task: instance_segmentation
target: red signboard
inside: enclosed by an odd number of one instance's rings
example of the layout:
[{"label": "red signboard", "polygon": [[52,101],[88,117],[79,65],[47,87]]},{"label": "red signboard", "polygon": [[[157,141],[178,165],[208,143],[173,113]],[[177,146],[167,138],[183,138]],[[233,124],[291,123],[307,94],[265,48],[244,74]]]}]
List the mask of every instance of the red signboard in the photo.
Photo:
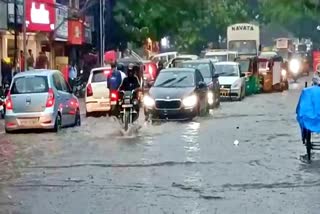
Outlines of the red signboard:
[{"label": "red signboard", "polygon": [[70,20],[68,23],[68,42],[73,45],[81,45],[83,42],[83,25],[80,21]]},{"label": "red signboard", "polygon": [[55,0],[26,0],[26,23],[27,31],[35,31],[50,32],[54,30],[55,28]]},{"label": "red signboard", "polygon": [[313,51],[313,69],[315,73],[317,70],[320,70],[320,51]]}]

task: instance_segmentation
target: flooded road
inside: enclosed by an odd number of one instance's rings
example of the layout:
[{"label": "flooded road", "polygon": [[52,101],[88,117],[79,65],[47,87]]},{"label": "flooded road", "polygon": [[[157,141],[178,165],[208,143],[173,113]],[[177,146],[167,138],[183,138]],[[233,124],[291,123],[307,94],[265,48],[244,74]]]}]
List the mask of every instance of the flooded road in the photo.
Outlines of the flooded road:
[{"label": "flooded road", "polygon": [[291,90],[283,93],[264,94],[248,97],[242,102],[222,103],[221,108],[213,111],[209,117],[196,119],[192,122],[180,123],[165,123],[152,126],[141,123],[142,127],[135,136],[123,137],[119,132],[118,124],[109,118],[83,118],[83,127],[66,129],[57,135],[53,133],[0,135],[0,213],[32,214],[55,213],[77,214],[102,213],[171,213],[190,213],[194,214],[203,213],[258,213],[262,214],[279,213],[319,213],[320,207],[320,155],[315,154],[313,164],[304,164],[299,159],[305,151],[300,139],[300,133],[295,118],[295,107],[304,81],[300,80],[299,84],[291,84]]}]

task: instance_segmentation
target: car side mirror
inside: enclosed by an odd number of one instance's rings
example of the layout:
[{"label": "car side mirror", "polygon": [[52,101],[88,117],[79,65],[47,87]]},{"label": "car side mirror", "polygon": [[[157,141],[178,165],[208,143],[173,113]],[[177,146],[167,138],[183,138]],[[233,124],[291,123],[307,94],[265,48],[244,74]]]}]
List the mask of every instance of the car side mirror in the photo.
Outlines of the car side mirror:
[{"label": "car side mirror", "polygon": [[206,83],[201,81],[200,81],[198,85],[199,90],[200,89],[203,89],[207,87]]},{"label": "car side mirror", "polygon": [[242,74],[241,72],[240,77],[245,77],[246,76],[243,72]]},{"label": "car side mirror", "polygon": [[219,78],[219,74],[215,74],[214,73],[213,78]]}]

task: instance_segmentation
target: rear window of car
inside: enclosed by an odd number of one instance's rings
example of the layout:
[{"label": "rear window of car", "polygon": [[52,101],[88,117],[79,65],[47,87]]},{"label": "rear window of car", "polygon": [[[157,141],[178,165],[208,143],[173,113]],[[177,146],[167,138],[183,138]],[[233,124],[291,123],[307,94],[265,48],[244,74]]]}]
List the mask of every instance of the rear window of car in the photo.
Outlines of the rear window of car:
[{"label": "rear window of car", "polygon": [[101,70],[99,71],[97,71],[93,72],[93,74],[91,82],[94,83],[103,82],[107,81],[107,75],[104,73],[108,71]]},{"label": "rear window of car", "polygon": [[15,78],[11,89],[11,94],[20,94],[39,93],[43,93],[48,92],[48,81],[46,76],[23,76],[25,77],[21,77]]}]

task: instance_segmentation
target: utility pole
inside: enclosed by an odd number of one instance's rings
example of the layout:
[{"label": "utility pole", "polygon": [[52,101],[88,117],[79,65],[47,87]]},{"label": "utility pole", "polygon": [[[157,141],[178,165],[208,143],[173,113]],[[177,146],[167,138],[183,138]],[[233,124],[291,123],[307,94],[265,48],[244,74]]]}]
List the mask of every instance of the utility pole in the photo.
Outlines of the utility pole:
[{"label": "utility pole", "polygon": [[27,67],[27,49],[26,44],[27,46],[26,28],[27,28],[26,23],[26,0],[23,0],[23,17],[22,21],[23,33],[23,43],[24,59],[24,66],[26,70]]},{"label": "utility pole", "polygon": [[14,61],[13,59],[14,67],[14,71],[16,74],[17,70],[17,63],[19,58],[18,52],[19,54],[18,47],[18,36],[19,32],[18,27],[18,9],[17,9],[18,7],[17,0],[14,0]]},{"label": "utility pole", "polygon": [[104,30],[104,20],[103,13],[104,11],[103,4],[104,6],[103,1],[105,0],[100,0],[100,5],[99,3],[100,11],[100,65],[103,66],[104,64],[103,56],[104,54],[104,49],[103,51],[104,47],[103,47],[104,45],[103,38],[105,37],[103,36]]}]

